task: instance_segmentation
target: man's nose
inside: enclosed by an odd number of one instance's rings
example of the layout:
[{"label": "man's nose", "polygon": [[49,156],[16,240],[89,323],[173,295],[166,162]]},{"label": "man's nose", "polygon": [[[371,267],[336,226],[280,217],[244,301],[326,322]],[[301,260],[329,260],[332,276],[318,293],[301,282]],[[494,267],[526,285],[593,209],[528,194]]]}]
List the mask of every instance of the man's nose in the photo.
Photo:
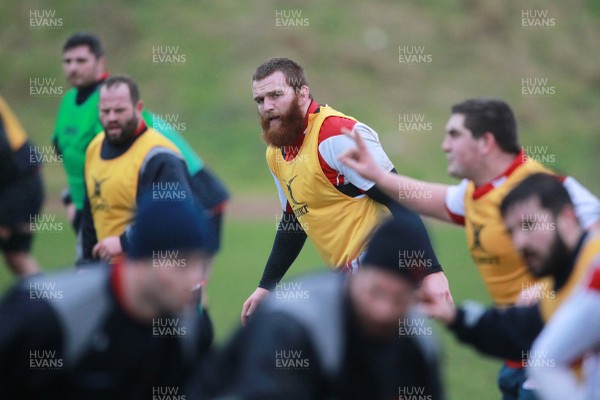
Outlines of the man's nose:
[{"label": "man's nose", "polygon": [[275,100],[267,98],[265,98],[264,103],[264,111],[270,112],[268,111],[273,111],[275,107]]},{"label": "man's nose", "polygon": [[66,61],[65,66],[66,71],[70,73],[76,69],[75,63],[71,62],[67,62]]},{"label": "man's nose", "polygon": [[441,147],[444,152],[449,152],[450,150],[450,142],[448,136],[449,135],[445,135],[443,140],[441,144]]}]

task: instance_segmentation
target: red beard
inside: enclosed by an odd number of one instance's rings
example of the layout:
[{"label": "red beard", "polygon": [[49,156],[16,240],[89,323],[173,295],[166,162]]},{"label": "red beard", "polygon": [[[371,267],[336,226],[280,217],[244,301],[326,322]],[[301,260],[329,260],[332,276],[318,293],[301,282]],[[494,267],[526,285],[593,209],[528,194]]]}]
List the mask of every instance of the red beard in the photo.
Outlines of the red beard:
[{"label": "red beard", "polygon": [[272,114],[264,116],[260,115],[260,123],[263,130],[262,135],[263,141],[269,145],[277,147],[288,146],[295,144],[303,133],[305,126],[305,117],[298,103],[298,97],[297,95],[291,104],[289,110],[286,114],[276,115],[280,118],[276,119],[279,123],[274,122],[275,126],[271,126],[271,120]]}]

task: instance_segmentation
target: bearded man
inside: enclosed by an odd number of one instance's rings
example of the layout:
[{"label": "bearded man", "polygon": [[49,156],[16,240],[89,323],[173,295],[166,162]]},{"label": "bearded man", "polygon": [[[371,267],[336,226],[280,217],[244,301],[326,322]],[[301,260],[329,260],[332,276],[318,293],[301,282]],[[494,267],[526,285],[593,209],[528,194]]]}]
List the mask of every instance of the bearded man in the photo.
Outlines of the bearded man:
[{"label": "bearded man", "polygon": [[82,226],[82,243],[83,253],[79,265],[98,259],[115,261],[118,256],[128,251],[130,237],[134,229],[129,229],[141,194],[150,192],[154,201],[196,201],[191,188],[191,179],[186,167],[186,163],[178,149],[173,143],[153,129],[148,127],[141,115],[143,107],[137,84],[130,78],[122,76],[112,76],[101,83],[99,102],[99,116],[103,129],[92,141],[86,150],[85,167],[85,193]]},{"label": "bearded man", "polygon": [[[547,323],[553,324],[555,317],[563,318],[557,312],[571,295],[578,292],[586,283],[590,271],[596,268],[600,253],[600,236],[594,231],[587,231],[579,221],[574,203],[560,178],[546,173],[533,173],[520,182],[504,197],[500,206],[500,213],[513,245],[525,262],[530,273],[541,280],[537,283],[539,292],[530,292],[535,301],[532,305],[498,306],[485,309],[481,304],[465,302],[461,308],[441,302],[435,297],[430,298],[425,292],[421,293],[421,309],[427,316],[435,318],[446,325],[461,342],[471,345],[484,354],[519,361],[524,372],[533,373],[533,379],[521,380],[518,370],[513,369],[512,373],[502,373],[505,382],[517,383],[515,393],[504,392],[503,399],[561,398],[580,399],[578,392],[564,392],[570,386],[556,387],[558,381],[567,384],[563,378],[557,378],[559,367],[556,360],[564,360],[564,355],[546,351],[543,338],[542,347],[532,348],[534,342]],[[581,375],[583,353],[572,352],[569,356],[569,373]],[[570,337],[570,347],[576,348],[585,342],[577,333]],[[554,377],[553,384],[548,386],[548,376],[541,374],[541,379],[538,383],[539,368],[551,371],[548,375]],[[588,314],[586,323],[592,327],[593,314]],[[571,325],[563,324],[561,330],[571,330]],[[552,389],[563,396],[556,396]],[[547,397],[549,392],[555,397]],[[593,371],[593,365],[588,371]]]},{"label": "bearded man", "polygon": [[[304,70],[298,63],[286,58],[272,58],[261,64],[253,75],[252,84],[253,98],[258,107],[263,140],[268,144],[266,155],[267,163],[276,183],[282,208],[282,216],[275,238],[272,250],[257,289],[244,303],[241,316],[242,323],[246,323],[262,299],[279,283],[302,249],[308,236],[325,262],[334,271],[356,272],[364,255],[367,240],[371,232],[389,215],[409,214],[423,232],[425,227],[419,217],[379,190],[372,181],[365,179],[339,162],[338,157],[353,146],[353,141],[342,132],[350,129],[363,138],[383,169],[395,172],[394,166],[382,148],[377,133],[366,125],[327,106],[317,103],[312,97]],[[412,268],[424,276],[423,285],[451,302],[448,283],[425,232],[427,256]]]}]

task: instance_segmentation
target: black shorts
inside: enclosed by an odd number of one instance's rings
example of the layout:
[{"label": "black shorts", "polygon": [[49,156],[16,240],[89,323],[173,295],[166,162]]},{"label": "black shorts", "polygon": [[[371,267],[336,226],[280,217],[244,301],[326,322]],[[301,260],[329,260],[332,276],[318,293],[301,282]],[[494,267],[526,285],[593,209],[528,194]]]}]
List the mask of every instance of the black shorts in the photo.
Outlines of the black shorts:
[{"label": "black shorts", "polygon": [[21,177],[17,180],[4,188],[0,191],[0,227],[11,230],[9,238],[0,238],[0,248],[4,251],[29,251],[31,246],[31,240],[32,234],[29,228],[31,219],[33,217],[40,212],[44,199],[44,192],[41,173],[37,171]]}]

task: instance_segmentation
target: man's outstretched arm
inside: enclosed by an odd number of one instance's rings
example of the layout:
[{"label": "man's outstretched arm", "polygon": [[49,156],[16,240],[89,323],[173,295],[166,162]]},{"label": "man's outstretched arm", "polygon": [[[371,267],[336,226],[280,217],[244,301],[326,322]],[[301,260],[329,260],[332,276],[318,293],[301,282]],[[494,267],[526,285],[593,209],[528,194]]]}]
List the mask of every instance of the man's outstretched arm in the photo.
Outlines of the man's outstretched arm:
[{"label": "man's outstretched arm", "polygon": [[364,178],[373,181],[379,189],[404,206],[420,214],[447,222],[452,222],[451,216],[446,209],[445,204],[446,191],[450,185],[425,182],[387,171],[380,166],[370,152],[363,138],[353,131],[346,131],[347,135],[355,141],[356,147],[350,149],[339,156],[339,161],[345,166],[354,170]]}]

